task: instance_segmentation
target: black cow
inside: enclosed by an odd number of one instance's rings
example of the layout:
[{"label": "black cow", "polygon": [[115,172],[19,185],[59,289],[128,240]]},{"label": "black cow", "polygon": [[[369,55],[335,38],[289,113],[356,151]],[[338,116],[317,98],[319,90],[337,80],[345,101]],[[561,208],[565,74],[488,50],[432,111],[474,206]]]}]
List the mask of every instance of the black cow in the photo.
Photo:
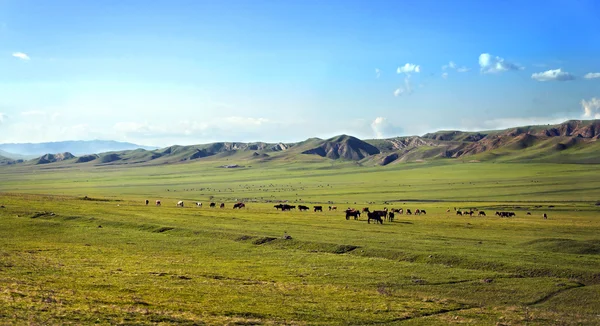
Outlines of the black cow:
[{"label": "black cow", "polygon": [[548,218],[546,213],[543,214],[543,219],[547,219]]},{"label": "black cow", "polygon": [[212,208],[216,207],[216,203],[212,202],[211,202],[209,206]]},{"label": "black cow", "polygon": [[395,216],[394,212],[389,212],[388,215],[388,220],[391,222],[393,222]]},{"label": "black cow", "polygon": [[146,199],[145,202],[146,207],[149,203],[149,200]]},{"label": "black cow", "polygon": [[381,224],[383,224],[383,220],[381,216],[380,215],[375,213],[376,212],[369,212],[368,214],[367,212],[368,218],[368,224],[370,224],[370,220],[372,220],[372,219]]},{"label": "black cow", "polygon": [[407,209],[406,211],[406,215],[412,215],[412,213],[410,209]]},{"label": "black cow", "polygon": [[457,210],[456,213],[456,215],[458,215],[462,216],[464,214],[459,210]]},{"label": "black cow", "polygon": [[478,216],[486,216],[486,215],[485,211],[479,211],[478,214]]},{"label": "black cow", "polygon": [[278,205],[274,205],[274,207],[277,209],[275,210],[283,209],[283,204],[276,204]]},{"label": "black cow", "polygon": [[245,207],[245,204],[240,202],[239,202],[235,204],[234,203],[233,209],[237,209],[236,208],[240,209]]},{"label": "black cow", "polygon": [[299,211],[305,211],[309,210],[309,207],[304,205],[299,205],[298,207]]},{"label": "black cow", "polygon": [[314,206],[313,209],[314,207],[314,212],[320,211],[321,213],[323,210],[322,206]]},{"label": "black cow", "polygon": [[225,208],[225,204],[223,203],[221,203],[220,206],[220,208]]}]

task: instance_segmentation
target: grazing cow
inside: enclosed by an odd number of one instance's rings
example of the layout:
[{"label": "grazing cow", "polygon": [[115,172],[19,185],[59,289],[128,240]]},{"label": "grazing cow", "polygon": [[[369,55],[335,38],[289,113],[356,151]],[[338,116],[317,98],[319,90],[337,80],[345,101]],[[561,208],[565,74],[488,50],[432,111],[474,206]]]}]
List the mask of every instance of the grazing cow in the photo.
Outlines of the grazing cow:
[{"label": "grazing cow", "polygon": [[370,212],[370,211],[368,207],[364,207],[362,210],[363,213],[367,212],[366,213]]},{"label": "grazing cow", "polygon": [[245,207],[245,204],[240,202],[239,202],[235,204],[234,203],[233,209],[237,209],[236,208],[240,209]]},{"label": "grazing cow", "polygon": [[283,208],[283,204],[282,204],[273,205],[275,206],[273,207],[277,209],[275,210],[279,210]]},{"label": "grazing cow", "polygon": [[406,215],[412,215],[412,211],[409,209],[406,210]]},{"label": "grazing cow", "polygon": [[486,216],[486,215],[485,211],[479,211],[478,214],[478,216]]},{"label": "grazing cow", "polygon": [[200,202],[196,202],[196,206],[198,207],[202,207],[202,203]]},{"label": "grazing cow", "polygon": [[216,203],[212,202],[211,202],[209,206],[209,207],[213,208],[216,207]]},{"label": "grazing cow", "polygon": [[145,202],[146,207],[149,203],[149,200],[146,199]]},{"label": "grazing cow", "polygon": [[368,214],[367,212],[368,218],[368,224],[370,224],[370,220],[372,219],[381,224],[383,224],[383,220],[380,215],[375,213],[376,212],[369,212]]},{"label": "grazing cow", "polygon": [[529,212],[527,212],[526,215],[531,215],[531,213]]},{"label": "grazing cow", "polygon": [[323,210],[322,206],[314,206],[313,209],[314,207],[314,212],[320,211],[321,213]]},{"label": "grazing cow", "polygon": [[299,211],[305,211],[309,210],[309,207],[304,205],[299,205],[298,207]]},{"label": "grazing cow", "polygon": [[356,220],[360,217],[360,212],[358,210],[352,209],[348,209],[345,211],[346,215],[346,220],[349,220],[350,217],[354,217],[355,221]]},{"label": "grazing cow", "polygon": [[388,220],[391,222],[393,222],[395,216],[394,212],[389,212],[388,215]]},{"label": "grazing cow", "polygon": [[161,201],[160,200],[156,200],[156,206],[161,206]]},{"label": "grazing cow", "polygon": [[426,215],[426,211],[422,209],[421,212],[421,214]]},{"label": "grazing cow", "polygon": [[464,214],[459,210],[457,210],[456,213],[456,215],[458,215],[462,216]]},{"label": "grazing cow", "polygon": [[543,219],[547,219],[548,218],[546,213],[543,214]]},{"label": "grazing cow", "polygon": [[421,213],[420,209],[416,209],[414,213],[414,215],[420,215]]},{"label": "grazing cow", "polygon": [[329,206],[329,210],[332,211],[333,210],[337,210],[337,207],[335,206]]},{"label": "grazing cow", "polygon": [[182,201],[178,201],[177,204],[178,207],[184,207],[184,202]]},{"label": "grazing cow", "polygon": [[221,203],[220,206],[220,208],[225,208],[225,204],[223,203]]},{"label": "grazing cow", "polygon": [[403,214],[403,209],[401,208],[400,210],[399,208],[396,212],[399,214]]}]

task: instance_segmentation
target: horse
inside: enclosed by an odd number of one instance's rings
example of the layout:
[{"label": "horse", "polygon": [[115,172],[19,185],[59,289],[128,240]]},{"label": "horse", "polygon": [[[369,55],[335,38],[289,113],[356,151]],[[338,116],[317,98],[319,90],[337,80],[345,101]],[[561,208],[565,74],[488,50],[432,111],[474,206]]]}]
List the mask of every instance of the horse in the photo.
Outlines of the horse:
[{"label": "horse", "polygon": [[346,215],[346,220],[350,220],[348,219],[352,216],[356,221],[360,216],[360,212],[357,210],[351,209],[349,209],[345,211]]},{"label": "horse", "polygon": [[371,212],[367,214],[368,216],[368,224],[370,224],[370,220],[372,219],[381,224],[383,224],[383,220],[380,215],[375,213],[376,212]]}]

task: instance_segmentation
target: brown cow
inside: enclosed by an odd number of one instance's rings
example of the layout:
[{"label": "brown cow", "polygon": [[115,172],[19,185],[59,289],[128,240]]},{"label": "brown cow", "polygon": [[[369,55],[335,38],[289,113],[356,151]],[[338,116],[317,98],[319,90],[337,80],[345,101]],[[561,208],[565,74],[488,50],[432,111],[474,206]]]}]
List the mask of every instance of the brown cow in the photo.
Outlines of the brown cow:
[{"label": "brown cow", "polygon": [[225,204],[223,203],[221,203],[220,206],[220,208],[225,208]]},{"label": "brown cow", "polygon": [[161,201],[160,200],[156,200],[156,206],[161,206]]}]

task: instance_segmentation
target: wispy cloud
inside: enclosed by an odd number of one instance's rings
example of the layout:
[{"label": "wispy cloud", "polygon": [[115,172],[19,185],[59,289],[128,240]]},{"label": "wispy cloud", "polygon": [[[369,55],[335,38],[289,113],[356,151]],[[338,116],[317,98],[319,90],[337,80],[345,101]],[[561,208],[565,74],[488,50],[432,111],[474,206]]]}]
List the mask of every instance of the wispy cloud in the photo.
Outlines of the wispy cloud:
[{"label": "wispy cloud", "polygon": [[376,79],[377,78],[379,78],[381,74],[381,72],[379,68],[375,68]]},{"label": "wispy cloud", "polygon": [[455,70],[457,72],[461,73],[468,72],[470,69],[464,66],[460,67],[455,63],[455,62],[451,61],[446,65],[443,65],[442,68],[443,71],[445,71],[441,76],[445,79],[448,77],[448,73],[446,71],[451,70]]},{"label": "wispy cloud", "polygon": [[567,81],[574,80],[575,76],[567,72],[563,72],[559,67],[559,69],[549,70],[544,72],[536,73],[532,74],[531,78],[536,80],[539,81]]},{"label": "wispy cloud", "polygon": [[600,119],[600,99],[595,97],[587,101],[582,99],[581,104],[584,111],[583,117],[586,118]]},{"label": "wispy cloud", "polygon": [[479,57],[480,72],[485,73],[496,73],[508,71],[523,70],[524,68],[516,64],[505,61],[502,57],[494,56],[488,53],[482,53]]},{"label": "wispy cloud", "polygon": [[394,96],[399,97],[397,96],[404,95],[408,95],[412,94],[413,90],[412,83],[410,79],[410,75],[407,75],[404,80],[404,86],[402,86],[398,88],[394,91]]},{"label": "wispy cloud", "polygon": [[413,64],[409,63],[404,64],[406,65],[397,68],[397,72],[398,74],[403,73],[410,73],[414,72],[416,73],[420,73],[420,65]]},{"label": "wispy cloud", "polygon": [[27,61],[31,59],[30,58],[26,53],[20,52],[15,52],[11,55],[14,57],[23,60]]},{"label": "wispy cloud", "polygon": [[588,73],[583,77],[586,79],[593,79],[600,78],[600,73]]}]

